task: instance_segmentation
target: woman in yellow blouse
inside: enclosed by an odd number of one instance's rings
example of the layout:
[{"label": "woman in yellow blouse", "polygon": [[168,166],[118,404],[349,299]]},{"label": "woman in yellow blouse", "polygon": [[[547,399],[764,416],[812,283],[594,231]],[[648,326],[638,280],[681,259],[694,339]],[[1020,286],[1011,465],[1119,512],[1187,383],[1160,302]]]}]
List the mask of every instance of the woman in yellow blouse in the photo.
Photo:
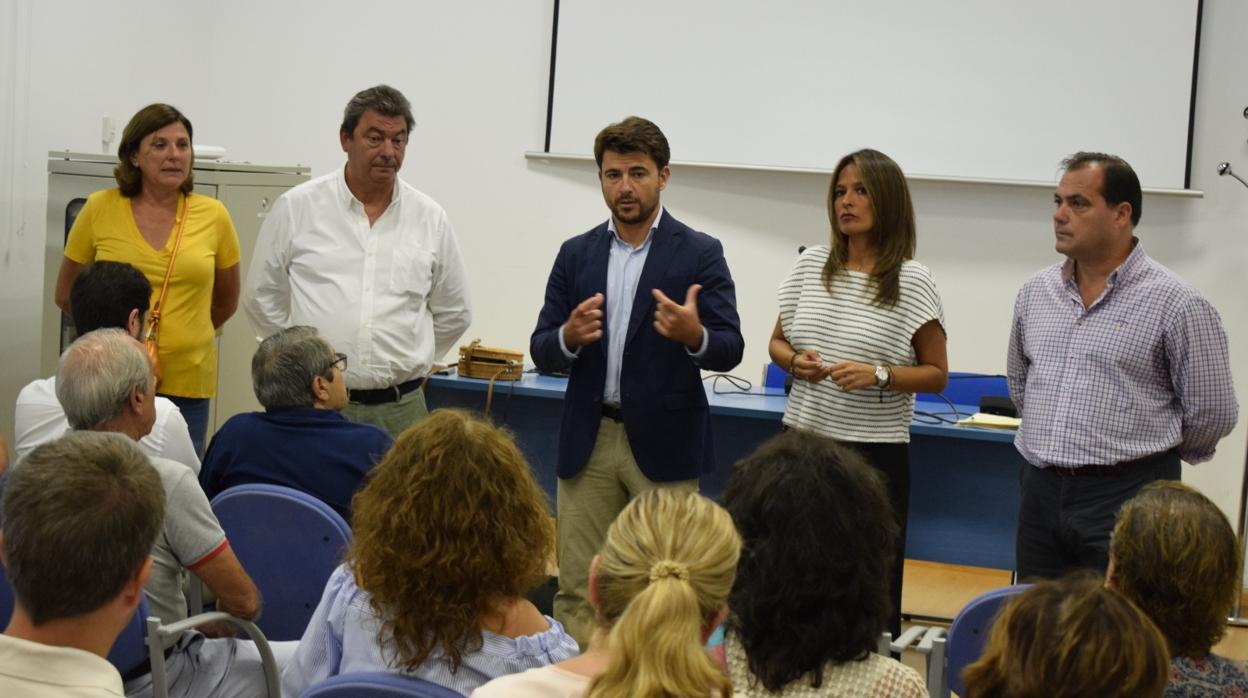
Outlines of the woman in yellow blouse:
[{"label": "woman in yellow blouse", "polygon": [[207,426],[209,401],[216,391],[217,354],[214,334],[236,311],[240,288],[238,235],[224,206],[212,197],[192,194],[192,124],[179,110],[167,104],[152,104],[137,112],[124,129],[114,173],[118,188],[92,193],[70,231],[56,286],[56,304],[68,314],[69,290],[82,266],[100,260],[127,262],[141,270],[153,286],[153,305],[159,297],[179,226],[186,220],[161,313],[159,329],[159,354],[162,377],[159,392],[179,406],[189,426],[195,447],[202,456]]}]

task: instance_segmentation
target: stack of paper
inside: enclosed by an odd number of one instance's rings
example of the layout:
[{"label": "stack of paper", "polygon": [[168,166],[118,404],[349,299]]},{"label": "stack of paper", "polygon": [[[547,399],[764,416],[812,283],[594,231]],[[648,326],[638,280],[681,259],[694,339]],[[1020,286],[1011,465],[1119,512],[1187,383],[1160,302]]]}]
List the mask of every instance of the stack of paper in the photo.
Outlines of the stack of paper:
[{"label": "stack of paper", "polygon": [[963,425],[1000,428],[1018,428],[1021,424],[1021,418],[1013,417],[978,412],[970,416],[958,420],[956,424]]}]

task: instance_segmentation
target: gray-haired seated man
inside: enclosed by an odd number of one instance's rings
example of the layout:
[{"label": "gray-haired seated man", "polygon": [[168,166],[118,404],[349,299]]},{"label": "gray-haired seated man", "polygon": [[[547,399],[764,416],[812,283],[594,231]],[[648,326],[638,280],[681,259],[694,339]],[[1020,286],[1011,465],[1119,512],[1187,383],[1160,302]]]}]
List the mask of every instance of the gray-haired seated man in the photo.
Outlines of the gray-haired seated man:
[{"label": "gray-haired seated man", "polygon": [[262,342],[251,360],[254,392],[266,411],[238,414],[228,420],[216,433],[205,455],[200,481],[209,498],[234,485],[257,483],[281,485],[305,492],[327,504],[350,522],[350,501],[373,467],[389,449],[393,441],[387,432],[373,425],[349,421],[339,411],[348,403],[345,377],[347,357],[336,352],[314,327],[296,326],[276,332]]},{"label": "gray-haired seated man", "polygon": [[160,478],[138,447],[121,435],[73,433],[35,448],[13,471],[4,491],[3,563],[15,597],[15,610],[0,640],[0,695],[27,698],[121,696],[123,680],[106,657],[117,636],[133,616],[153,567],[150,552],[162,526],[166,506]]},{"label": "gray-haired seated man", "polygon": [[[183,464],[153,456],[149,461],[160,476],[166,499],[167,518],[153,550],[153,571],[145,587],[151,612],[168,625],[188,616],[183,584],[188,573],[196,576],[216,597],[218,610],[246,619],[255,619],[260,613],[261,595],[233,552],[193,472]],[[136,441],[149,431],[155,419],[155,378],[147,353],[137,339],[118,329],[100,329],[81,336],[61,356],[56,378],[57,396],[73,429],[121,433]],[[202,632],[186,631],[166,657],[170,696],[255,697],[265,692],[262,662],[254,643],[229,637],[212,638],[208,635],[232,633],[233,626],[205,627]],[[143,666],[124,677],[127,696],[151,696],[150,668]],[[270,642],[280,669],[298,643]]]}]

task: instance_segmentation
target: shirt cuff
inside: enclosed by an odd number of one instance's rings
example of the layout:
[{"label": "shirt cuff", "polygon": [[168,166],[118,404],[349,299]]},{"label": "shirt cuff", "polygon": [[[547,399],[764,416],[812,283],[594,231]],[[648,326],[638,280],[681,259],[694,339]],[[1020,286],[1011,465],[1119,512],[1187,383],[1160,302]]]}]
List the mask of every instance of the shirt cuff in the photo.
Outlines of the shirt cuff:
[{"label": "shirt cuff", "polygon": [[560,348],[565,357],[570,360],[575,360],[579,355],[580,347],[574,352],[568,349],[564,339],[564,329],[566,326],[566,322],[564,326],[560,326],[557,335]]},{"label": "shirt cuff", "polygon": [[702,337],[702,341],[697,352],[691,351],[685,346],[686,351],[695,361],[699,361],[705,354],[707,350],[709,342],[709,334],[705,326],[703,326]]}]

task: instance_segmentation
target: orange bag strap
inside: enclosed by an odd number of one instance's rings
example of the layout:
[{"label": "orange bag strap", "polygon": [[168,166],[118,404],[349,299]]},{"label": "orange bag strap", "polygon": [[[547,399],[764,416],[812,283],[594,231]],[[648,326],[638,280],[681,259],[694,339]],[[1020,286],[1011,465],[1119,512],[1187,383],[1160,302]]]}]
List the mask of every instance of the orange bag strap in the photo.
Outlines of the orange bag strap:
[{"label": "orange bag strap", "polygon": [[190,193],[183,196],[184,205],[182,215],[177,231],[159,296],[150,313],[146,337],[150,339],[155,334],[160,318],[161,310],[166,296],[173,267],[179,250],[189,213],[189,203]]}]

